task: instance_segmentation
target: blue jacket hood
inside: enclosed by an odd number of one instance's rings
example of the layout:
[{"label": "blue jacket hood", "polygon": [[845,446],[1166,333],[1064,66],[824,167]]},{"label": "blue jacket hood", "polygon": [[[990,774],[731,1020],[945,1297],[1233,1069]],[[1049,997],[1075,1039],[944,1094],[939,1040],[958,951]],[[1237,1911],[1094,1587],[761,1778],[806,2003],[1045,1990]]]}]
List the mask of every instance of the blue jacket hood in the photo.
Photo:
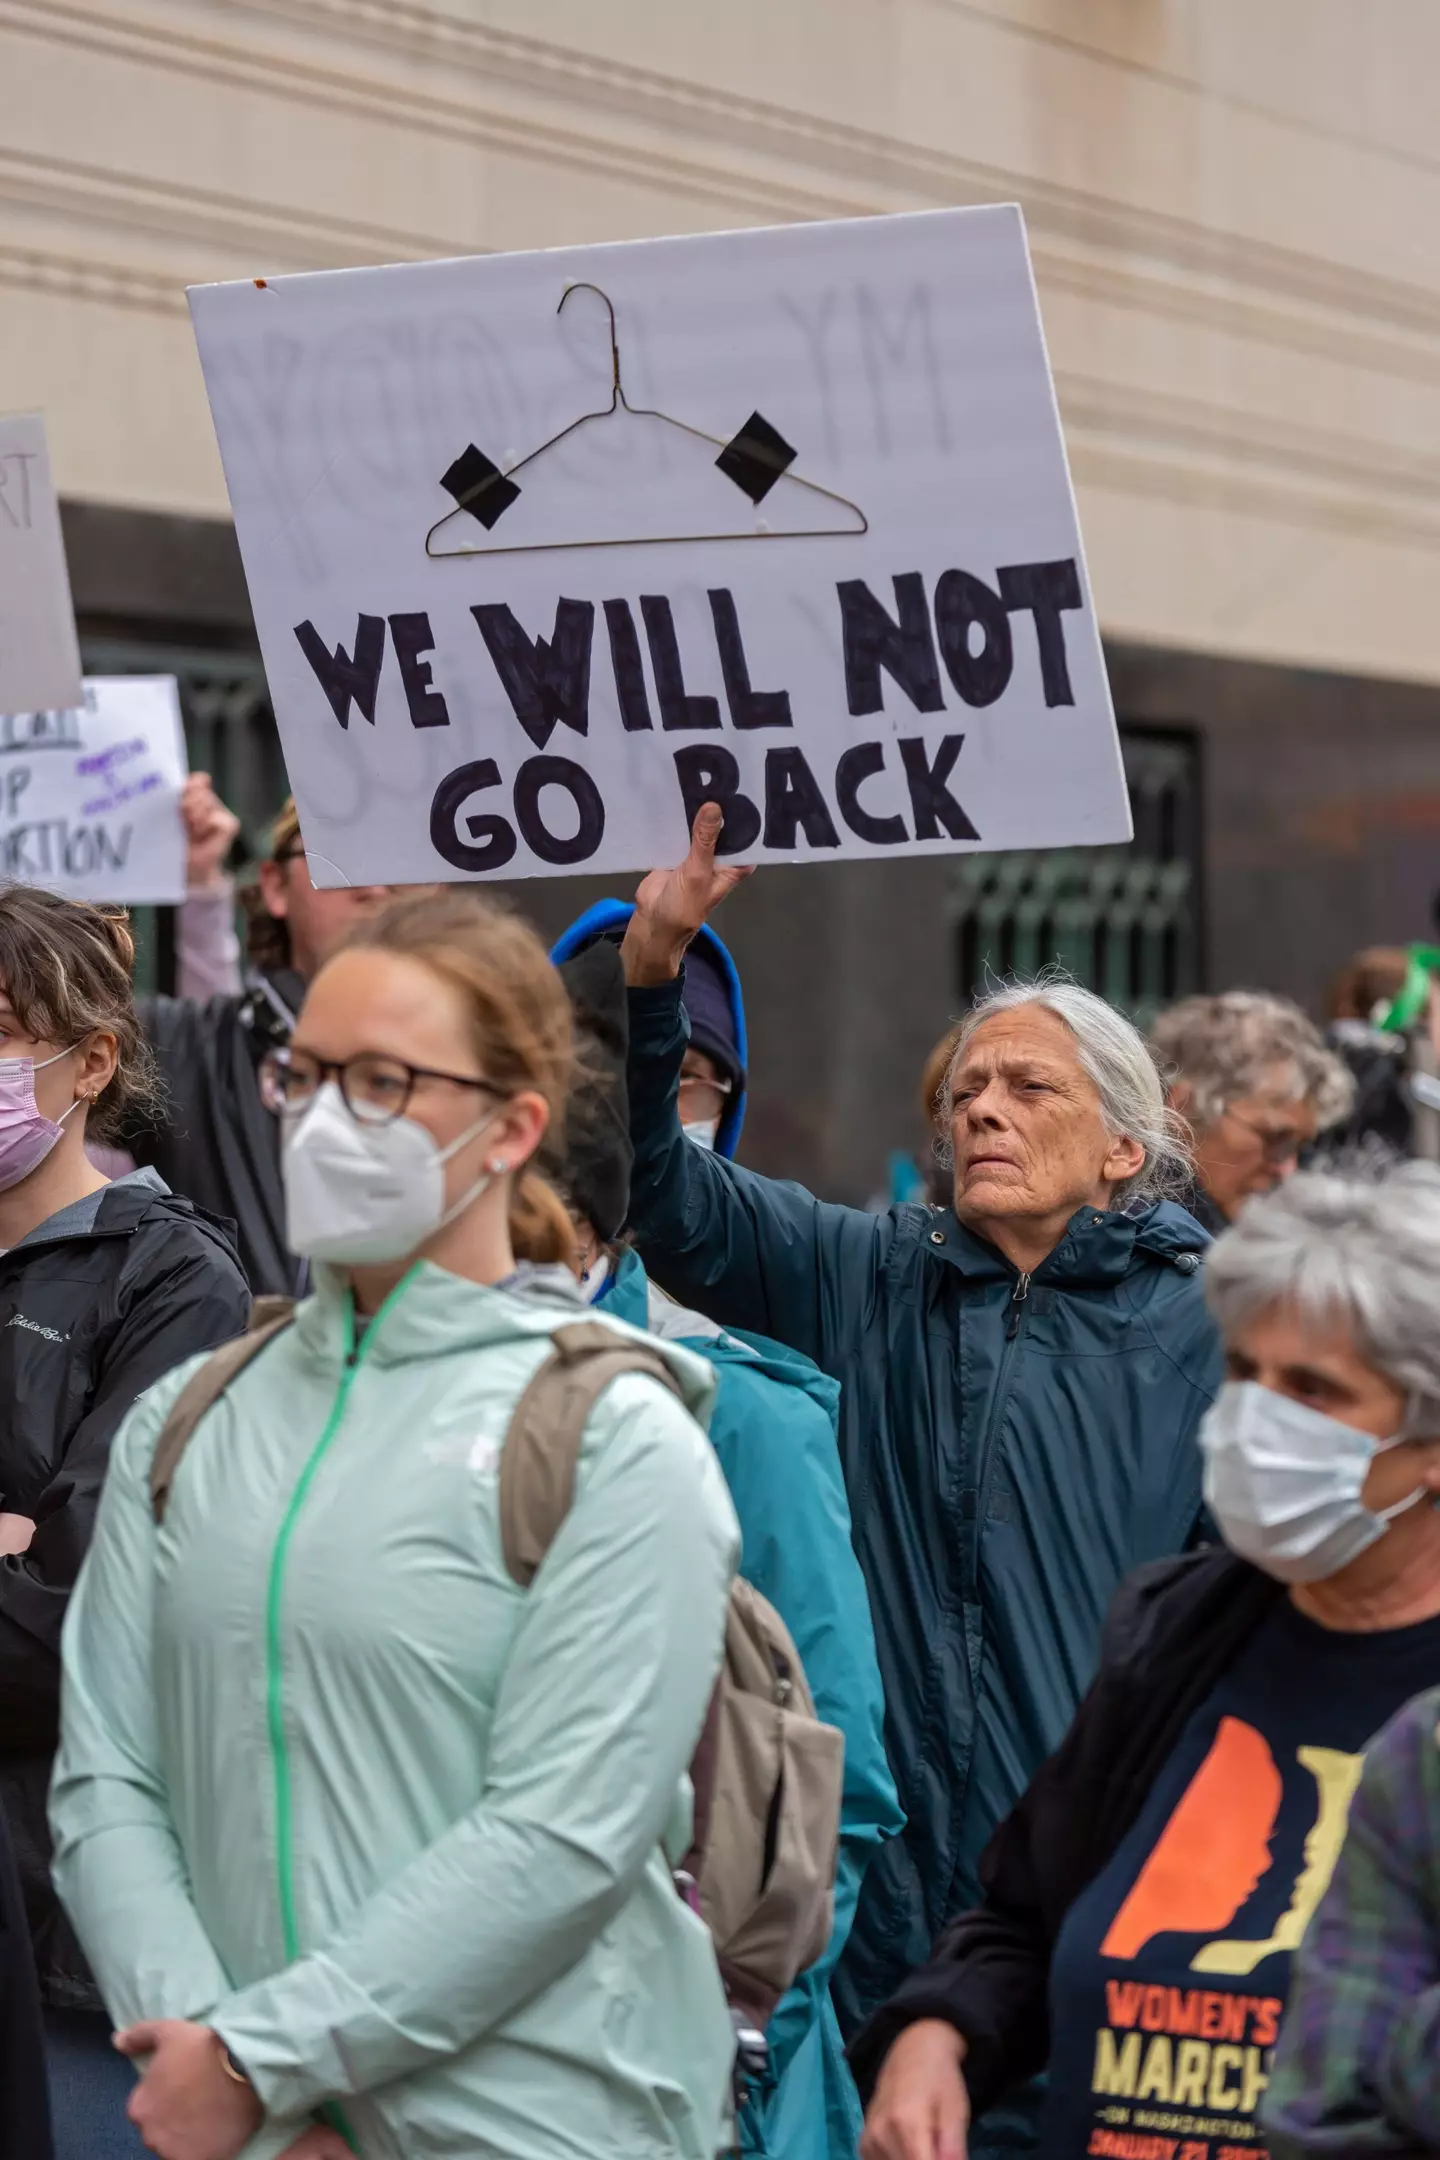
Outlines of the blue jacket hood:
[{"label": "blue jacket hood", "polygon": [[[634,912],[634,903],[606,899],[595,903],[561,934],[552,949],[551,958],[558,966],[601,937],[622,937]],[[697,933],[694,944],[711,958],[728,990],[730,1010],[742,1072],[748,1072],[748,1045],[741,982],[731,954],[717,933],[707,924]],[[730,1160],[734,1156],[743,1126],[748,1083],[743,1078],[730,1097],[719,1123],[715,1141],[715,1152]]]}]

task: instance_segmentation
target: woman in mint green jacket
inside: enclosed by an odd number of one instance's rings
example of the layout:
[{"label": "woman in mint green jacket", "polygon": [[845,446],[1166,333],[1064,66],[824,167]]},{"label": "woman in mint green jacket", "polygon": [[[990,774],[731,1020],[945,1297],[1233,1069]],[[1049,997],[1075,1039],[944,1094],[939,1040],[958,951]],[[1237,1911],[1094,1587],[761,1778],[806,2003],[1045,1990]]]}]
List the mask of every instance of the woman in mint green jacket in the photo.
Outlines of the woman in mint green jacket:
[{"label": "woman in mint green jacket", "polygon": [[[62,1746],[52,1798],[57,1882],[141,2076],[131,2114],[163,2160],[359,2153],[366,2160],[711,2160],[723,2137],[733,2048],[707,1931],[674,1890],[668,1864],[689,1842],[688,1764],[717,1672],[738,1536],[721,1475],[694,1419],[653,1380],[625,1375],[602,1396],[587,1428],[573,1506],[528,1592],[506,1574],[497,1521],[497,1463],[512,1408],[562,1319],[509,1290],[517,1254],[552,1260],[571,1235],[559,1202],[527,1166],[569,1079],[569,1010],[558,979],[528,929],[470,889],[395,901],[322,970],[268,1086],[284,1117],[289,1241],[315,1262],[316,1291],[196,1429],[157,1531],[146,1486],[155,1440],[190,1366],[144,1396],[117,1438],[96,1536],[66,1627]],[[703,1359],[666,1347],[687,1404],[704,1418],[714,1385]]]}]

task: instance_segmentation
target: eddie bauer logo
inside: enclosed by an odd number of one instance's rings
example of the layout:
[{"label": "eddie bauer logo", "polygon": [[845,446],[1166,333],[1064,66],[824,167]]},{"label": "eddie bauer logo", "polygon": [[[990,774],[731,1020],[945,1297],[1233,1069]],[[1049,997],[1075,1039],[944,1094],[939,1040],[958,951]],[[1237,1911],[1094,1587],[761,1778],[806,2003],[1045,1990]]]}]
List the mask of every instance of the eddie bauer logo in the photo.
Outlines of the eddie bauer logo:
[{"label": "eddie bauer logo", "polygon": [[50,1327],[37,1323],[20,1313],[14,1313],[7,1324],[8,1327],[21,1329],[39,1336],[48,1341],[59,1343],[69,1342],[69,1335]]},{"label": "eddie bauer logo", "polygon": [[[1097,2032],[1091,2091],[1099,2098],[1142,2104],[1101,2109],[1087,2149],[1096,2160],[1263,2160],[1264,2146],[1255,2144],[1252,2118],[1266,2084],[1284,2001],[1277,1996],[1109,1979],[1106,1983],[1108,2024]],[[1102,1957],[1132,1960],[1157,1934],[1209,1934],[1232,1924],[1274,1862],[1270,1843],[1280,1812],[1284,1783],[1264,1736],[1243,1721],[1226,1715],[1207,1756],[1175,1808],[1104,1939]],[[1295,1760],[1316,1782],[1316,1809],[1288,1906],[1271,1934],[1257,1941],[1217,1935],[1199,1945],[1188,1964],[1192,1974],[1243,1979],[1274,1952],[1295,1950],[1333,1872],[1364,1758],[1320,1747],[1302,1746]]]}]

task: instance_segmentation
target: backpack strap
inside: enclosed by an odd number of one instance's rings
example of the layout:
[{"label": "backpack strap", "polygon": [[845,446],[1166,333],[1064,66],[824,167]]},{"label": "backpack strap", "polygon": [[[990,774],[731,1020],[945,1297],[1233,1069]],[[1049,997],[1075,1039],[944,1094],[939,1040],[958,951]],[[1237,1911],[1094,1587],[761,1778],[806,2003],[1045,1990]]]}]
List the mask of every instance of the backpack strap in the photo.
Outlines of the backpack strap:
[{"label": "backpack strap", "polygon": [[517,1403],[506,1434],[499,1472],[499,1503],[502,1549],[508,1573],[522,1587],[528,1587],[572,1505],[576,1470],[585,1428],[600,1394],[622,1373],[640,1373],[657,1380],[679,1398],[679,1385],[661,1353],[589,1319],[565,1325],[554,1332],[552,1350],[532,1376]]},{"label": "backpack strap", "polygon": [[163,1522],[170,1489],[182,1456],[201,1420],[272,1338],[292,1323],[294,1310],[293,1301],[269,1296],[254,1301],[249,1331],[216,1349],[190,1377],[175,1401],[159,1433],[151,1462],[149,1484],[152,1509],[157,1524]]}]

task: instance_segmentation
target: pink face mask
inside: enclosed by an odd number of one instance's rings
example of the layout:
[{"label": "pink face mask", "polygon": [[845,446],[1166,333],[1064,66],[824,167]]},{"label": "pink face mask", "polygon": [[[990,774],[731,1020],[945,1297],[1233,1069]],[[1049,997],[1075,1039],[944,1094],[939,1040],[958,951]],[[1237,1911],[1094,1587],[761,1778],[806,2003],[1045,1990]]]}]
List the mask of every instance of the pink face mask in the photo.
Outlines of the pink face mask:
[{"label": "pink face mask", "polygon": [[30,1058],[0,1059],[0,1191],[7,1191],[32,1173],[46,1158],[63,1135],[64,1121],[79,1104],[77,1099],[57,1122],[39,1112],[34,1095],[34,1072],[71,1054],[67,1049],[37,1064]]}]

